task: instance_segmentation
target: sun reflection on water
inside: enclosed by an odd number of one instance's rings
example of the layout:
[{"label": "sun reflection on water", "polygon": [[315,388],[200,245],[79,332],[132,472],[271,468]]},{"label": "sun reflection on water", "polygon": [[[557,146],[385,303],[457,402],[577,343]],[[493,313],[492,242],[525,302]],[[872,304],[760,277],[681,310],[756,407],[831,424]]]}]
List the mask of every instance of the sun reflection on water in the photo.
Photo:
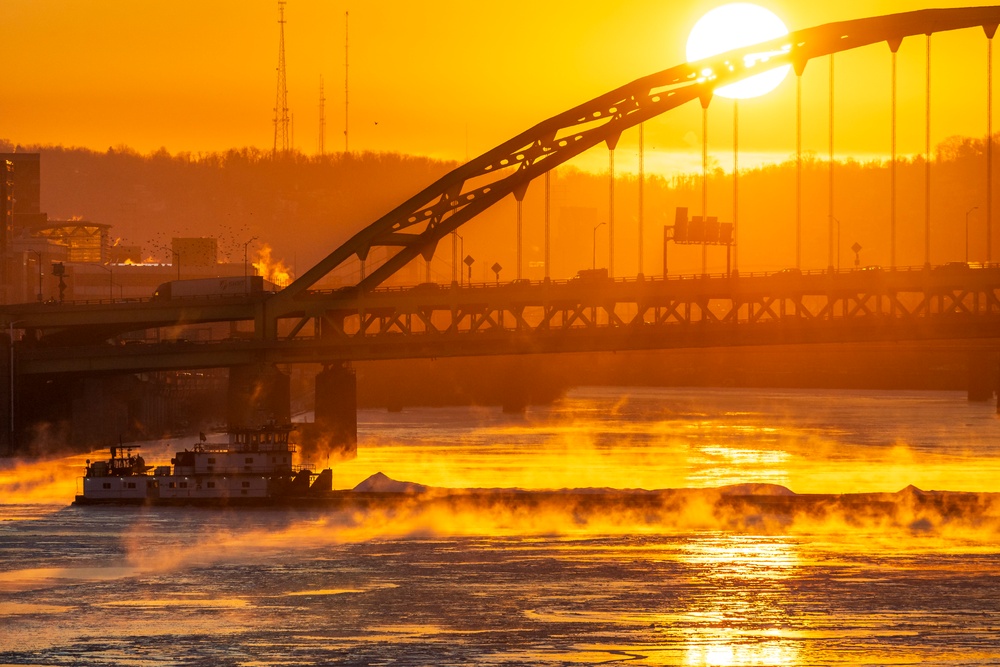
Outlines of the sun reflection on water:
[{"label": "sun reflection on water", "polygon": [[791,592],[781,582],[795,577],[800,567],[796,542],[786,539],[720,535],[714,538],[689,541],[679,560],[692,567],[707,570],[709,578],[717,581],[718,585],[709,589],[696,603],[687,620],[686,645],[684,652],[684,665],[722,665],[728,667],[747,665],[790,665],[799,663],[801,657],[795,643],[782,636],[782,629],[789,625],[788,610]]}]

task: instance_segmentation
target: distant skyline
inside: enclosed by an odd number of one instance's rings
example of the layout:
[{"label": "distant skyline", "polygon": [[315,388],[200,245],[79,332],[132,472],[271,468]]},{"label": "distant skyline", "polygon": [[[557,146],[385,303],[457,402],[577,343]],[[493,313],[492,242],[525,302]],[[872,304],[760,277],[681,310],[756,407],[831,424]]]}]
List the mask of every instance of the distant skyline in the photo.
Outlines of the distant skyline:
[{"label": "distant skyline", "polygon": [[[343,151],[345,11],[350,11],[350,150],[391,151],[465,161],[552,115],[634,79],[683,62],[687,33],[701,15],[724,2],[632,0],[612,5],[510,1],[499,11],[495,6],[446,0],[360,4],[287,0],[285,33],[289,108],[294,117],[293,146],[303,154],[316,154],[318,146],[320,77],[325,81],[326,153]],[[95,3],[66,0],[4,0],[5,48],[18,56],[8,68],[0,114],[0,138],[19,144],[79,146],[101,151],[124,145],[141,152],[200,153],[252,146],[269,151],[272,145],[278,44],[277,1],[105,0]],[[837,155],[876,156],[889,153],[889,48],[884,43],[836,56],[835,141]],[[983,137],[986,129],[986,40],[980,28],[933,36],[932,142],[956,135]],[[772,157],[781,161],[794,152],[795,79],[790,76],[772,95],[741,102],[741,146],[747,167]],[[700,159],[700,108],[691,105],[648,123],[646,137],[652,170],[695,169]],[[924,38],[907,38],[899,52],[899,153],[920,154],[924,148]],[[786,0],[757,2],[778,14],[790,30],[841,20],[934,7],[960,7],[969,3],[900,1],[796,3]],[[809,63],[804,76],[804,149],[825,157],[828,149],[828,68],[826,60]],[[726,169],[732,138],[732,102],[719,98],[710,107],[709,149]],[[635,152],[637,132],[622,138],[622,153]],[[606,164],[606,157],[595,155],[581,158],[579,166]],[[628,172],[634,166],[624,158],[618,168]]]}]

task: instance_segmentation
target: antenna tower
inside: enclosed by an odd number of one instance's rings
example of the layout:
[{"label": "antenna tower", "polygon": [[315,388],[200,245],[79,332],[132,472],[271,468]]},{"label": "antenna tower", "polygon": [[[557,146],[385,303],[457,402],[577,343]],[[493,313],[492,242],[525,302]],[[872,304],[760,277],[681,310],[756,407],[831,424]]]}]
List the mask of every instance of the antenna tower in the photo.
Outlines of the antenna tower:
[{"label": "antenna tower", "polygon": [[283,153],[289,152],[289,127],[290,123],[287,94],[284,37],[284,10],[285,0],[279,0],[279,43],[277,77],[277,86],[274,123],[274,142],[273,155],[277,154],[279,150]]},{"label": "antenna tower", "polygon": [[345,106],[344,129],[345,153],[349,152],[348,133],[348,74],[349,52],[348,48],[349,28],[349,12],[345,11]]},{"label": "antenna tower", "polygon": [[320,155],[325,155],[325,106],[324,83],[322,75],[320,81],[319,117],[319,127],[318,150]]}]

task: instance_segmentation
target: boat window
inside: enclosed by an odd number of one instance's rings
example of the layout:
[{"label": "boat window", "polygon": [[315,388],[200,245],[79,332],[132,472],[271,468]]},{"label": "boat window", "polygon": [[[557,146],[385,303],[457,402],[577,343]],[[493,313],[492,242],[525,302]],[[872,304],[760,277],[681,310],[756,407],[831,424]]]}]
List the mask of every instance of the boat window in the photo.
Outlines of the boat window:
[{"label": "boat window", "polygon": [[245,463],[250,464],[254,463],[253,462],[253,458],[251,457],[249,457],[245,459]]},{"label": "boat window", "polygon": [[215,482],[211,481],[210,481],[208,482],[207,483],[207,487],[210,488],[215,488]]},{"label": "boat window", "polygon": [[188,485],[187,482],[180,482],[179,485],[180,488],[187,488]]},{"label": "boat window", "polygon": [[243,488],[248,488],[250,487],[250,483],[245,481],[241,483]]},{"label": "boat window", "polygon": [[175,482],[169,482],[168,487],[172,489],[175,488]]},{"label": "boat window", "polygon": [[111,484],[109,483],[103,483],[103,488],[105,489],[109,489],[111,488]]},{"label": "boat window", "polygon": [[135,489],[136,488],[136,484],[134,482],[130,482],[127,484],[127,488],[131,489]]},{"label": "boat window", "polygon": [[214,457],[210,457],[206,460],[209,464],[213,464],[216,463],[216,459]]}]

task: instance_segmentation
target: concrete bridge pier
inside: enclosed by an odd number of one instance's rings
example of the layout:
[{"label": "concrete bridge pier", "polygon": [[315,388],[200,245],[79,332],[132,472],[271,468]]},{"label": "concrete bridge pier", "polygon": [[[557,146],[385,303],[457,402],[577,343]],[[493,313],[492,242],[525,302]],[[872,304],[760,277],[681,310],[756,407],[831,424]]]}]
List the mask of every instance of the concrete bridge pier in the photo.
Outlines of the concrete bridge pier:
[{"label": "concrete bridge pier", "polygon": [[326,366],[315,378],[315,415],[313,424],[304,424],[301,436],[303,453],[320,460],[324,457],[328,459],[347,460],[355,458],[357,453],[357,387],[355,371],[345,363]]},{"label": "concrete bridge pier", "polygon": [[[986,402],[992,400],[998,381],[998,361],[996,355],[983,351],[975,350],[968,353],[968,373],[967,396],[969,402]],[[997,409],[1000,410],[1000,402]]]},{"label": "concrete bridge pier", "polygon": [[15,453],[16,435],[13,420],[13,401],[16,394],[12,393],[14,381],[11,364],[12,352],[10,336],[3,332],[0,336],[0,456],[11,456]]},{"label": "concrete bridge pier", "polygon": [[290,376],[271,364],[252,364],[250,365],[230,367],[229,374],[227,413],[227,420],[229,427],[246,427],[257,428],[269,422],[285,424],[290,422]]}]

